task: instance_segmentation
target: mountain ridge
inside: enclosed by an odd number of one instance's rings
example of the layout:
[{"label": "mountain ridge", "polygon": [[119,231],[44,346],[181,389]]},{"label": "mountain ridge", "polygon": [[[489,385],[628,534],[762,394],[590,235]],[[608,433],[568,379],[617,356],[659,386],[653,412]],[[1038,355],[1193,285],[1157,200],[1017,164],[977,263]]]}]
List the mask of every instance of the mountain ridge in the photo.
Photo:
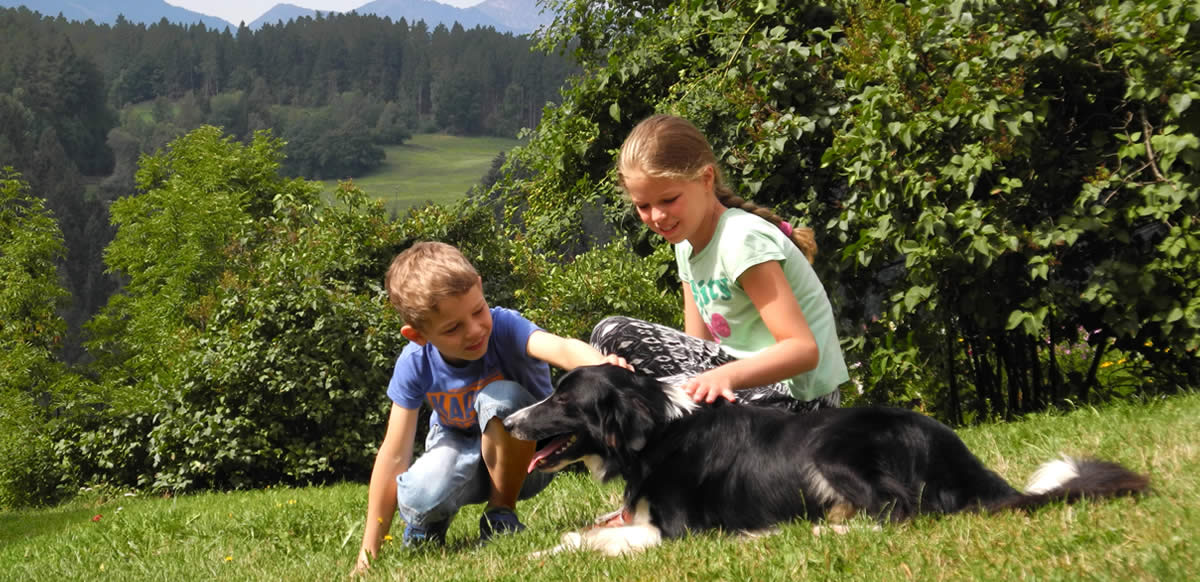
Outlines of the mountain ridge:
[{"label": "mountain ridge", "polygon": [[[422,20],[431,28],[440,23],[450,27],[456,22],[467,28],[481,26],[494,28],[498,31],[519,34],[530,33],[552,21],[552,15],[542,14],[535,0],[487,0],[468,8],[459,8],[431,0],[372,0],[353,10],[359,14],[372,14],[398,21],[401,17],[411,23]],[[0,7],[11,8],[21,6],[49,17],[61,15],[68,20],[83,21],[91,20],[98,24],[116,24],[118,16],[124,16],[126,21],[149,25],[157,23],[164,18],[173,23],[185,25],[200,23],[209,28],[237,30],[242,23],[233,23],[219,17],[205,14],[169,4],[163,0],[94,0],[85,3],[77,0],[0,0]],[[282,1],[251,22],[244,23],[252,30],[256,30],[265,24],[286,23],[295,19],[339,12],[306,8]]]}]

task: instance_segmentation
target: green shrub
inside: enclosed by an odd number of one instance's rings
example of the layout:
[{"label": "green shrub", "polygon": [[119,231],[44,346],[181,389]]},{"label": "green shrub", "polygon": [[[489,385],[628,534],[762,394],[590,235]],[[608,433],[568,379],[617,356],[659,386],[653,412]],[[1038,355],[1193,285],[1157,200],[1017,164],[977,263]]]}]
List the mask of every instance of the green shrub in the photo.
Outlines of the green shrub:
[{"label": "green shrub", "polygon": [[593,328],[602,318],[613,315],[626,315],[682,328],[682,300],[678,292],[661,289],[658,283],[664,272],[673,264],[674,258],[669,245],[661,245],[649,258],[643,259],[632,251],[627,241],[619,240],[577,256],[569,262],[560,263],[528,251],[527,247],[514,247],[513,262],[526,284],[515,292],[515,298],[522,311],[530,320],[559,335],[587,340]]},{"label": "green shrub", "polygon": [[51,421],[57,401],[57,383],[64,375],[64,367],[54,358],[54,350],[60,347],[66,325],[57,312],[67,294],[60,284],[56,263],[65,253],[62,233],[41,199],[33,196],[23,178],[9,168],[0,169],[0,355],[0,438],[0,506],[13,507],[51,503],[60,497],[65,479],[56,466],[53,446]]},{"label": "green shrub", "polygon": [[45,408],[37,404],[21,387],[40,384],[31,376],[46,372],[46,357],[25,345],[10,345],[0,364],[0,508],[16,508],[52,504],[62,497],[64,480],[56,459],[52,440],[47,432]]}]

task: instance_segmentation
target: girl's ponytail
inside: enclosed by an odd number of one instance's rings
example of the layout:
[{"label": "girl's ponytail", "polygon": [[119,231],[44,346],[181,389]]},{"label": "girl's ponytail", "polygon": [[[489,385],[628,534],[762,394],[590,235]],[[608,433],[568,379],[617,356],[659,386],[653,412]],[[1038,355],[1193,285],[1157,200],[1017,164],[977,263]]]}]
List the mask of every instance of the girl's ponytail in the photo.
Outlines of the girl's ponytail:
[{"label": "girl's ponytail", "polygon": [[728,208],[738,208],[756,215],[779,227],[803,253],[810,263],[814,262],[817,251],[817,246],[813,229],[806,227],[795,228],[788,222],[769,209],[737,196],[725,184],[719,184],[716,189],[716,194],[721,204]]}]

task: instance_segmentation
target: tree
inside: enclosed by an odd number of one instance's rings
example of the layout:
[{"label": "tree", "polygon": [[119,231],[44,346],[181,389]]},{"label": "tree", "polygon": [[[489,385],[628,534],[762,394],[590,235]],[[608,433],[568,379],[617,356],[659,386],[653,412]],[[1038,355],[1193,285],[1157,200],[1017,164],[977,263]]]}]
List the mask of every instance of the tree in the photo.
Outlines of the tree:
[{"label": "tree", "polygon": [[0,507],[25,506],[52,502],[60,496],[61,473],[54,463],[51,434],[47,424],[51,416],[48,404],[59,402],[54,396],[55,384],[65,371],[53,356],[65,333],[65,323],[57,312],[69,294],[59,285],[57,265],[65,253],[62,234],[42,201],[30,193],[28,186],[11,167],[0,170],[0,349],[5,354],[0,362]]},{"label": "tree", "polygon": [[[588,245],[583,218],[602,205],[618,233],[627,233],[635,251],[653,261],[655,244],[624,209],[612,184],[613,153],[634,123],[655,111],[685,115],[706,133],[740,194],[760,204],[786,209],[817,229],[822,250],[816,267],[834,296],[848,355],[861,363],[866,400],[921,402],[955,422],[1043,407],[1066,398],[1108,397],[1195,385],[1200,306],[1195,299],[1196,264],[1186,250],[1200,247],[1195,228],[1200,152],[1195,96],[1200,96],[1194,2],[1095,4],[1083,2],[1006,6],[983,2],[833,3],[591,2],[564,0],[550,3],[559,16],[542,39],[543,49],[569,50],[585,70],[506,164],[520,170],[493,186],[515,226],[510,234],[543,255]],[[1137,369],[1126,383],[1098,386],[1097,372],[1110,348],[1128,355]],[[1066,369],[1054,350],[1085,338],[1092,356],[1084,369]]]},{"label": "tree", "polygon": [[[1200,46],[1188,29],[1200,14],[1193,3],[1164,1],[1093,8],[1082,2],[1004,8],[983,3],[894,5],[880,1],[849,10],[842,64],[851,100],[823,162],[840,167],[852,185],[841,212],[827,223],[846,245],[843,255],[860,269],[899,263],[903,270],[888,286],[885,312],[901,333],[916,333],[926,358],[936,358],[953,388],[956,376],[972,381],[976,392],[960,399],[975,415],[1026,410],[1067,398],[1087,401],[1098,388],[1095,372],[1113,346],[1145,363],[1145,373],[1166,386],[1194,384],[1200,373],[1193,357],[1200,344],[1200,303],[1196,299],[1196,262],[1182,251],[1200,246],[1194,223],[1200,200],[1200,118],[1189,102],[1200,93],[1200,78],[1195,68],[1176,64],[1197,57]],[[1090,365],[1071,380],[1055,359],[1054,345],[1086,338],[1095,350]],[[1140,382],[1120,390],[1155,390],[1154,385]],[[1173,346],[1178,356],[1168,356],[1163,346]]]},{"label": "tree", "polygon": [[243,145],[208,125],[175,140],[165,151],[144,158],[137,175],[139,194],[114,202],[111,213],[119,231],[105,252],[108,263],[128,281],[91,325],[97,339],[92,349],[106,356],[97,363],[112,399],[79,424],[73,439],[59,442],[86,482],[101,481],[170,490],[259,486],[274,483],[310,483],[368,472],[386,409],[385,385],[400,341],[399,323],[386,305],[379,278],[402,242],[399,229],[386,219],[382,206],[351,187],[343,188],[335,202],[322,202],[318,185],[282,177],[278,172],[283,143],[262,132]]}]

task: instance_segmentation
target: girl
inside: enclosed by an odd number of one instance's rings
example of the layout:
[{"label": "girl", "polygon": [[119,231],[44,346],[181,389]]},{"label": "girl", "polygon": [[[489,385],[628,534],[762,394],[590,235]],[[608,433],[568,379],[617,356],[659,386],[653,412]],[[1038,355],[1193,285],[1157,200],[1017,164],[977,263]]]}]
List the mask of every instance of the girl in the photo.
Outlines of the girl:
[{"label": "girl", "polygon": [[711,147],[695,125],[678,116],[658,115],[639,122],[622,145],[617,166],[618,181],[645,225],[674,245],[679,274],[683,285],[684,333],[663,326],[626,317],[611,317],[598,323],[590,342],[602,352],[622,356],[636,369],[682,387],[695,401],[714,402],[717,398],[796,411],[808,411],[840,405],[839,385],[849,379],[837,336],[830,300],[810,264],[817,251],[811,228],[794,229],[774,213],[736,196],[724,183]]}]

